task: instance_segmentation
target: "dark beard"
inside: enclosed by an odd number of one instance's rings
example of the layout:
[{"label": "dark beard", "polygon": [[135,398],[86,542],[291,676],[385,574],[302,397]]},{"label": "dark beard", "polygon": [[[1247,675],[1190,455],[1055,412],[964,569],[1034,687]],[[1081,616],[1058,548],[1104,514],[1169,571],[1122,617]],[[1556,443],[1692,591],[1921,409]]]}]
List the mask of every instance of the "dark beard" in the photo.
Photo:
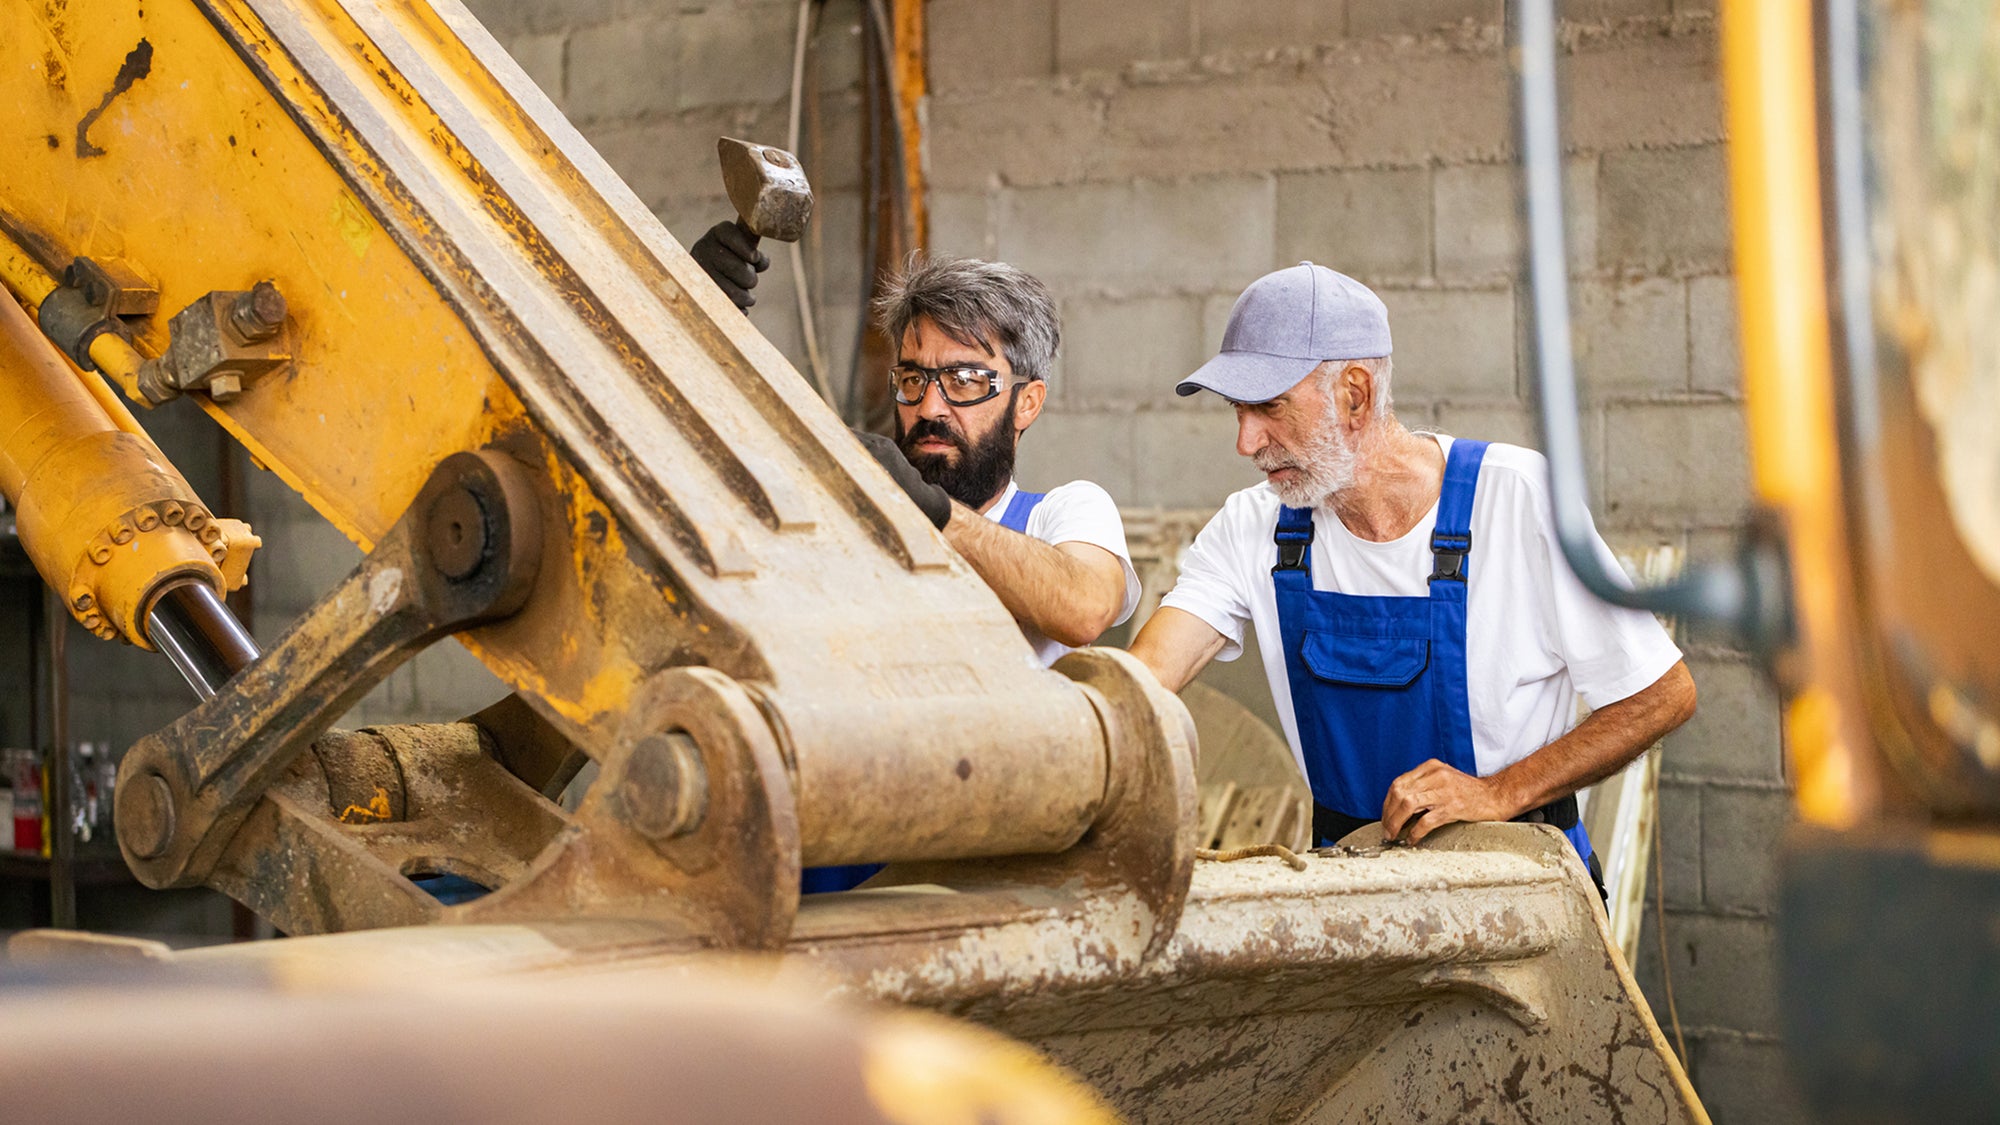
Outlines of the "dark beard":
[{"label": "dark beard", "polygon": [[[925,481],[943,489],[952,498],[976,510],[997,496],[1011,479],[1017,454],[1013,422],[1019,386],[1010,391],[1008,408],[1003,418],[977,441],[969,441],[937,419],[920,418],[905,432],[898,416],[896,437],[900,448]],[[933,438],[951,443],[959,452],[955,465],[945,455],[912,452],[916,441]]]}]

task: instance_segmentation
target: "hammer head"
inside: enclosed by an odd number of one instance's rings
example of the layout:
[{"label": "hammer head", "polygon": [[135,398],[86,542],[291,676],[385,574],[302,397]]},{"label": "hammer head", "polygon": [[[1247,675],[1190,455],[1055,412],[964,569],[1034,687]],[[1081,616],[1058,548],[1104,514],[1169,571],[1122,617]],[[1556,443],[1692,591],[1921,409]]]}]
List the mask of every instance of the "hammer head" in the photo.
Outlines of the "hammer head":
[{"label": "hammer head", "polygon": [[718,153],[727,193],[745,227],[760,237],[793,243],[801,237],[810,219],[813,207],[812,191],[797,157],[782,149],[724,137],[718,140]]}]

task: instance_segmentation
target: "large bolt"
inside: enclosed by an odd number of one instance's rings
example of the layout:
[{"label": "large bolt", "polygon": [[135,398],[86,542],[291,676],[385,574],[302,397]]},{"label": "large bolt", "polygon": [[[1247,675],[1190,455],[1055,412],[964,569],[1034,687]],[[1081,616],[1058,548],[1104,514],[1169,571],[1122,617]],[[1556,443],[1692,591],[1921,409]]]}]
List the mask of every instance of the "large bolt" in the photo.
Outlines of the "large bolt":
[{"label": "large bolt", "polygon": [[286,300],[270,281],[260,281],[249,291],[239,294],[232,303],[229,318],[232,329],[246,343],[256,343],[272,338],[283,325],[288,311]]},{"label": "large bolt", "polygon": [[153,859],[164,852],[174,836],[175,820],[172,792],[164,778],[156,773],[148,773],[116,789],[114,800],[114,814],[118,835],[133,855],[141,859]]},{"label": "large bolt", "polygon": [[663,843],[694,831],[705,817],[708,793],[705,773],[698,746],[687,733],[677,731],[646,736],[634,746],[626,766],[626,778],[618,796],[628,824],[654,843]]},{"label": "large bolt", "polygon": [[486,553],[488,532],[484,510],[476,497],[464,487],[452,487],[442,492],[432,503],[426,515],[426,545],[434,565],[441,574],[452,580],[467,578],[479,567]]}]

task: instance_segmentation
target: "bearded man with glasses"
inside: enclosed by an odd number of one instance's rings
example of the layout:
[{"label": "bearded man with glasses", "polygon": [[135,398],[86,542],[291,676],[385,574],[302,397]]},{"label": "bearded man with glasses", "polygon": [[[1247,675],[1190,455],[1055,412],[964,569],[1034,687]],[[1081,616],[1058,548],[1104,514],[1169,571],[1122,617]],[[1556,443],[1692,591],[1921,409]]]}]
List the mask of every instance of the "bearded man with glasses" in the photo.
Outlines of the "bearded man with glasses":
[{"label": "bearded man with glasses", "polygon": [[[912,260],[875,301],[876,324],[897,344],[898,360],[885,376],[896,403],[896,438],[856,431],[856,436],[998,595],[1045,666],[1131,616],[1141,594],[1116,504],[1101,486],[1074,480],[1043,493],[1023,491],[1013,476],[1019,441],[1042,411],[1060,334],[1054,300],[1041,281],[1006,263],[938,257]],[[766,260],[722,223],[691,247],[691,254],[741,309],[755,302],[749,292]]]}]

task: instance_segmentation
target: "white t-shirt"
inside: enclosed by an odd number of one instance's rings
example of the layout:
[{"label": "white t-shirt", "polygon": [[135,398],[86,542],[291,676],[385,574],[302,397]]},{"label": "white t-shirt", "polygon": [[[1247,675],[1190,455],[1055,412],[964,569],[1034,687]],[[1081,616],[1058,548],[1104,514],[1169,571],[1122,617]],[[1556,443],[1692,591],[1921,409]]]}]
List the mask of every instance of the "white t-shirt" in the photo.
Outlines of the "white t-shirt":
[{"label": "white t-shirt", "polygon": [[[1484,455],[1473,506],[1466,637],[1469,709],[1478,774],[1486,776],[1526,757],[1573,727],[1578,696],[1593,709],[1628,697],[1658,681],[1682,656],[1658,620],[1644,612],[1613,607],[1592,596],[1572,574],[1555,539],[1545,459],[1535,451],[1496,442]],[[1290,745],[1304,772],[1271,573],[1277,557],[1273,537],[1281,501],[1266,482],[1231,495],[1189,548],[1177,585],[1160,603],[1195,615],[1225,636],[1222,661],[1240,657],[1244,622],[1254,625],[1274,702]],[[1435,503],[1414,528],[1394,541],[1378,543],[1358,538],[1325,506],[1315,510],[1311,566],[1313,589],[1368,596],[1426,597],[1434,560],[1429,545],[1437,514]],[[1593,528],[1593,542],[1614,573],[1623,574]],[[1452,439],[1434,434],[1448,454]]]},{"label": "white t-shirt", "polygon": [[[1088,481],[1072,481],[1049,491],[1030,513],[1025,529],[1025,535],[1051,545],[1069,542],[1089,543],[1117,556],[1125,572],[1125,594],[1115,625],[1123,623],[1135,611],[1141,592],[1140,580],[1130,559],[1119,510],[1107,491]],[[1031,626],[1022,623],[1021,629],[1045,668],[1073,649],[1045,636]],[[1005,492],[985,513],[988,519],[998,524],[1019,490],[1017,483],[1011,480]]]}]

